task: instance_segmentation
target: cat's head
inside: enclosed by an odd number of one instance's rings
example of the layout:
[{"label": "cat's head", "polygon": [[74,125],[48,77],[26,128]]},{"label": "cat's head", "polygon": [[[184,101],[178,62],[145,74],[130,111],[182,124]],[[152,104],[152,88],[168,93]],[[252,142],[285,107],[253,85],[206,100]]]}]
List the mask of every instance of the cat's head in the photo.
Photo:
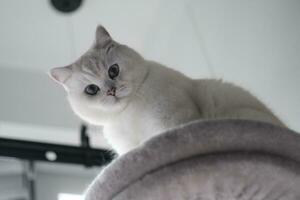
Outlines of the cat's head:
[{"label": "cat's head", "polygon": [[139,54],[132,49],[124,45],[122,45],[114,41],[106,30],[102,26],[98,26],[96,32],[96,40],[90,49],[76,61],[68,66],[53,68],[50,72],[50,76],[64,87],[67,93],[68,99],[75,113],[85,120],[95,124],[101,124],[105,118],[118,113],[122,111],[128,104],[141,84],[147,72],[147,68],[143,66],[144,60]]}]

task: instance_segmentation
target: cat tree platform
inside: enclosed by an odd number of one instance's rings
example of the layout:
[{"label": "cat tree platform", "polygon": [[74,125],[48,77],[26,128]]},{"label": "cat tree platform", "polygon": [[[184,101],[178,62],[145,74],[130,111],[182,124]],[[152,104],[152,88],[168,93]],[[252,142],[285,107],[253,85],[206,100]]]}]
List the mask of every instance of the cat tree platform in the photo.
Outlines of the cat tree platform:
[{"label": "cat tree platform", "polygon": [[85,200],[213,200],[220,199],[224,200],[255,199],[273,199],[300,200],[300,135],[293,131],[266,123],[243,120],[216,120],[214,121],[198,121],[187,124],[157,136],[148,141],[134,150],[116,159],[103,170],[101,174],[97,177],[86,192]]}]

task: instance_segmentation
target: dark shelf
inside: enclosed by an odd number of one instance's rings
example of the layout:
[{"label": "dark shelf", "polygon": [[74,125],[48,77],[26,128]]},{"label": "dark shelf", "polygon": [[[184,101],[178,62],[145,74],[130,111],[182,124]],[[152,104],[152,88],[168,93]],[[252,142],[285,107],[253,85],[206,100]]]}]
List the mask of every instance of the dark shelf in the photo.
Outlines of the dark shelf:
[{"label": "dark shelf", "polygon": [[[4,138],[0,138],[0,156],[8,157],[12,157],[26,160],[37,161],[56,162],[60,163],[77,164],[83,165],[88,167],[91,166],[101,166],[107,164],[114,158],[114,154],[110,151],[103,149],[94,149],[88,146],[86,147],[80,147],[65,145],[60,145],[48,143],[35,142],[22,140],[17,140]],[[53,159],[47,158],[46,153],[54,155]]]}]

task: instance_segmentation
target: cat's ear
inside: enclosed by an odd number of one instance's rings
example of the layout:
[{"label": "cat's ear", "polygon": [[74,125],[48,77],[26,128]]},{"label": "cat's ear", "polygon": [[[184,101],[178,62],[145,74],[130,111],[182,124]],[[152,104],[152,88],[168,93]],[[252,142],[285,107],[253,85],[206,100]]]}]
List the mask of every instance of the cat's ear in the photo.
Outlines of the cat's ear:
[{"label": "cat's ear", "polygon": [[101,46],[105,46],[106,43],[112,40],[112,39],[109,33],[108,32],[103,26],[99,25],[98,26],[96,30],[96,43]]},{"label": "cat's ear", "polygon": [[49,76],[55,81],[60,84],[64,85],[64,84],[68,79],[69,78],[70,78],[72,74],[72,70],[70,66],[66,66],[64,67],[58,67],[54,68],[49,71]]}]

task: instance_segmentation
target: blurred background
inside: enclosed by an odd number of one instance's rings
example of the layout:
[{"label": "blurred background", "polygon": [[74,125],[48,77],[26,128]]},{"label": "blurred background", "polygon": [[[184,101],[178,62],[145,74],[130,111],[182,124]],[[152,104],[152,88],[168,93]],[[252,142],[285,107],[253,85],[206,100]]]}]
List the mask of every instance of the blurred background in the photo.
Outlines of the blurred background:
[{"label": "blurred background", "polygon": [[[102,23],[116,41],[126,44],[135,49],[148,59],[155,60],[180,71],[193,78],[220,78],[237,84],[248,89],[266,103],[292,130],[300,131],[300,0],[150,0],[82,0],[61,0],[57,1],[39,0],[1,0],[0,6],[0,137],[12,139],[76,146],[81,144],[79,130],[81,122],[72,112],[65,97],[65,92],[48,77],[47,73],[50,68],[70,64],[87,50],[93,42],[96,26]],[[36,200],[76,200],[95,176],[101,171],[101,167],[93,167],[87,168],[81,165],[35,162],[34,173]],[[28,161],[3,156],[0,160],[0,200],[23,200],[32,198],[28,193],[28,184],[23,180],[28,180]],[[88,132],[92,149],[108,148],[101,134],[101,128],[91,127]],[[56,9],[51,2],[55,2],[65,13]]]}]

